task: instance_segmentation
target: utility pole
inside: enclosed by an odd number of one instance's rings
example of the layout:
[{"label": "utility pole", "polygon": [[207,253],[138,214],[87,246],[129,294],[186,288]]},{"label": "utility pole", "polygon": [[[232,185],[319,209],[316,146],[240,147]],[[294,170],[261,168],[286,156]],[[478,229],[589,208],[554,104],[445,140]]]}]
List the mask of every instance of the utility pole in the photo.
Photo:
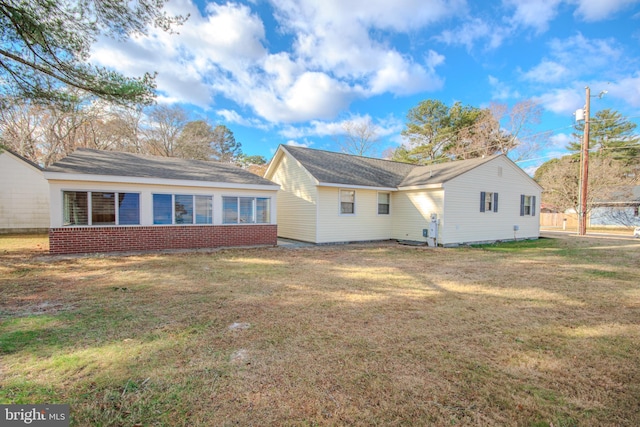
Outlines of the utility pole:
[{"label": "utility pole", "polygon": [[580,210],[578,235],[586,235],[587,213],[587,200],[588,178],[588,168],[589,146],[589,133],[590,111],[590,89],[587,85],[586,90],[585,120],[583,143],[582,163],[581,172]]}]

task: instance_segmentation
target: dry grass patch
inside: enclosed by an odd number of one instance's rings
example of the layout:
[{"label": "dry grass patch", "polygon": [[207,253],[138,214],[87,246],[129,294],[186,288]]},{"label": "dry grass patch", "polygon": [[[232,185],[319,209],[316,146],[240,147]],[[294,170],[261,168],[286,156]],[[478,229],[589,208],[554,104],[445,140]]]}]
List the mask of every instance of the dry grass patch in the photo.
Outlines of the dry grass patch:
[{"label": "dry grass patch", "polygon": [[[73,425],[463,425],[640,425],[640,252],[636,243],[594,239],[543,239],[539,241],[460,249],[428,249],[385,244],[314,247],[295,250],[279,249],[226,250],[208,253],[62,258],[30,257],[28,248],[2,257],[0,288],[0,350],[3,362],[0,396],[1,403],[71,403]],[[36,311],[43,303],[56,309]]]}]

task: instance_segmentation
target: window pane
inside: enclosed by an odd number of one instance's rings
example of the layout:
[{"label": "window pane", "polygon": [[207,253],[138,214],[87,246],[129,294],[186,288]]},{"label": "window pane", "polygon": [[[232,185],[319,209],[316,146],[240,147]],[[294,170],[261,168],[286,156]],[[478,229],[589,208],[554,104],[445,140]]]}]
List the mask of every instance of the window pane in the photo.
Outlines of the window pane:
[{"label": "window pane", "polygon": [[531,215],[531,196],[525,196],[524,201],[524,214],[527,215]]},{"label": "window pane", "polygon": [[492,192],[486,192],[485,199],[485,211],[487,212],[491,212],[493,209],[493,199],[494,197]]},{"label": "window pane", "polygon": [[355,195],[355,191],[349,190],[340,190],[341,206],[341,213],[346,214],[354,214]]},{"label": "window pane", "polygon": [[388,193],[378,193],[378,214],[389,214],[390,194]]},{"label": "window pane", "polygon": [[140,214],[139,193],[118,193],[118,216],[119,224],[124,225],[134,225],[140,224]]},{"label": "window pane", "polygon": [[212,224],[212,196],[195,196],[196,210],[196,224]]},{"label": "window pane", "polygon": [[154,224],[172,224],[172,196],[165,194],[153,194],[153,212]]},{"label": "window pane", "polygon": [[253,198],[241,197],[240,200],[240,223],[253,223]]},{"label": "window pane", "polygon": [[341,200],[342,202],[353,203],[355,198],[355,191],[349,191],[341,190]]},{"label": "window pane", "polygon": [[88,201],[87,192],[63,192],[63,207],[64,225],[88,225]]},{"label": "window pane", "polygon": [[116,225],[115,216],[115,193],[97,192],[92,192],[91,195],[92,219],[92,225]]},{"label": "window pane", "polygon": [[270,223],[270,198],[256,198],[256,223]]},{"label": "window pane", "polygon": [[238,224],[238,197],[223,197],[223,223],[228,224]]},{"label": "window pane", "polygon": [[193,195],[175,195],[175,224],[193,224]]}]

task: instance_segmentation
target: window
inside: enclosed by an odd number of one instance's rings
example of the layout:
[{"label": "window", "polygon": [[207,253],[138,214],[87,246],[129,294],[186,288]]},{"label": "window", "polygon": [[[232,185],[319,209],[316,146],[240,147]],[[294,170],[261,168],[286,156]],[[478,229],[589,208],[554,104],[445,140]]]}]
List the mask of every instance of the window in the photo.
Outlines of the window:
[{"label": "window", "polygon": [[88,192],[63,192],[63,202],[64,208],[63,217],[64,225],[89,225],[88,218]]},{"label": "window", "polygon": [[153,223],[161,225],[164,224],[212,224],[213,201],[212,196],[186,195],[157,194],[153,194]]},{"label": "window", "polygon": [[535,216],[535,211],[536,197],[534,196],[521,195],[520,212],[520,216]]},{"label": "window", "polygon": [[91,192],[92,220],[92,225],[116,225],[116,220],[115,193],[97,192]]},{"label": "window", "polygon": [[174,195],[174,220],[175,224],[193,224],[193,207],[194,201],[192,195]]},{"label": "window", "polygon": [[480,192],[480,212],[498,212],[498,193],[490,192]]},{"label": "window", "polygon": [[94,192],[64,191],[63,194],[63,217],[64,225],[138,225],[140,221],[139,193]]},{"label": "window", "polygon": [[355,214],[355,190],[340,190],[340,214]]},{"label": "window", "polygon": [[136,225],[140,224],[140,205],[139,201],[140,195],[137,193],[118,193],[118,217],[120,225]]},{"label": "window", "polygon": [[153,194],[153,224],[172,224],[172,195],[162,194]]},{"label": "window", "polygon": [[270,217],[270,198],[248,197],[223,197],[223,224],[249,224],[253,223],[262,224],[267,224],[271,222]]},{"label": "window", "polygon": [[212,196],[195,196],[195,224],[212,224],[213,220],[213,211]]},{"label": "window", "polygon": [[381,215],[388,215],[390,212],[390,193],[378,193],[378,214]]}]

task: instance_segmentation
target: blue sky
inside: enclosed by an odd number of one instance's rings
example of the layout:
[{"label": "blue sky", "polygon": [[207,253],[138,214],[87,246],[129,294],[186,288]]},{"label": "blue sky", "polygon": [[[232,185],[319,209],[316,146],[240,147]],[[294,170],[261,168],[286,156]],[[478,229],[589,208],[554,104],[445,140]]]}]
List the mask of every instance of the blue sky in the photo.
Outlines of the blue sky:
[{"label": "blue sky", "polygon": [[531,98],[543,108],[542,121],[535,127],[538,132],[553,131],[521,166],[530,172],[547,158],[561,155],[572,130],[574,112],[585,105],[585,86],[590,86],[593,94],[608,90],[606,97],[591,99],[592,114],[603,108],[613,108],[636,123],[640,123],[640,0],[511,0],[493,1],[439,0],[272,0],[238,1],[170,0],[165,8],[172,14],[190,14],[189,20],[172,35],[151,28],[147,36],[137,36],[125,42],[102,38],[94,47],[90,62],[115,69],[127,75],[141,75],[146,71],[157,71],[158,103],[179,104],[190,110],[194,119],[203,118],[229,126],[247,154],[270,158],[279,144],[293,144],[338,151],[335,136],[342,131],[342,122],[371,119],[380,134],[380,150],[401,145],[406,112],[424,99],[437,99],[451,106],[455,102],[482,108],[493,102],[512,104]]}]

